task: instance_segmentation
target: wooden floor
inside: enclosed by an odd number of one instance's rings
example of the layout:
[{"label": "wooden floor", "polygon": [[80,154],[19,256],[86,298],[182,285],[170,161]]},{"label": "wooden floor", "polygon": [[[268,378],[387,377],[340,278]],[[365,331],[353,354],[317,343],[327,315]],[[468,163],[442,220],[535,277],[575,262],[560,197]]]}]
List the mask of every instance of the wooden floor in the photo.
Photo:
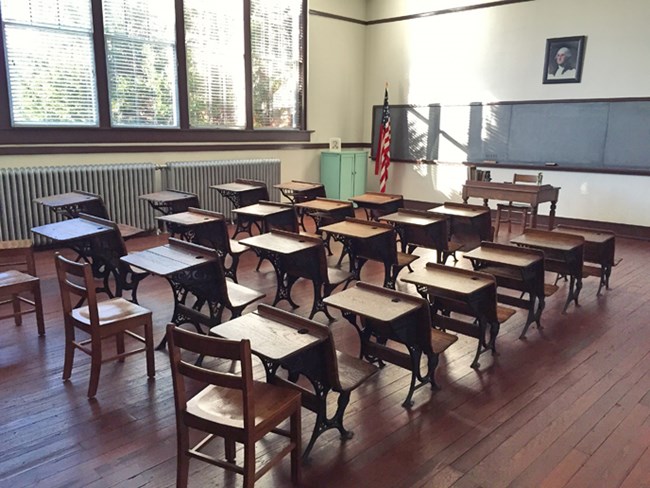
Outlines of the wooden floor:
[{"label": "wooden floor", "polygon": [[[611,290],[596,298],[597,278],[588,278],[582,291],[580,307],[570,306],[567,315],[561,315],[567,285],[562,283],[558,293],[549,298],[543,316],[543,331],[531,328],[525,341],[518,338],[526,316],[521,310],[503,325],[497,343],[500,356],[483,355],[478,372],[469,367],[475,348],[474,340],[463,337],[443,355],[436,375],[441,390],[419,389],[410,410],[400,406],[408,389],[408,372],[389,364],[354,393],[344,421],[356,436],[342,443],[334,430],[326,433],[318,441],[303,472],[304,487],[565,487],[650,487],[650,243],[618,239],[616,255],[624,260],[613,272]],[[0,347],[0,487],[161,487],[174,486],[176,445],[172,389],[167,352],[156,351],[157,379],[147,382],[144,354],[126,359],[125,363],[104,363],[96,400],[86,399],[90,359],[78,351],[71,381],[61,382],[63,359],[63,324],[51,250],[36,255],[45,301],[46,336],[39,339],[32,316],[19,328],[4,319]],[[151,276],[140,285],[140,303],[154,311],[156,341],[161,338],[171,314],[172,294],[165,280]],[[268,262],[256,273],[254,255],[247,253],[240,266],[240,283],[267,292],[266,303],[271,303],[276,281]],[[189,486],[241,487],[241,477],[192,460]],[[339,349],[353,354],[358,351],[358,339],[352,327],[334,310],[335,321],[331,325]],[[258,481],[258,487],[290,487],[288,460]],[[298,282],[293,297],[301,306],[295,313],[308,314],[311,302],[311,284]],[[369,262],[362,272],[363,280],[381,284],[383,270]],[[163,241],[163,237],[149,237],[128,242],[130,251],[150,247]],[[303,443],[308,441],[315,416],[303,408]],[[260,444],[260,459],[276,446],[275,439]],[[429,255],[425,252],[415,265],[423,266]],[[398,289],[414,291],[401,282]],[[257,375],[264,377],[258,364]]]}]

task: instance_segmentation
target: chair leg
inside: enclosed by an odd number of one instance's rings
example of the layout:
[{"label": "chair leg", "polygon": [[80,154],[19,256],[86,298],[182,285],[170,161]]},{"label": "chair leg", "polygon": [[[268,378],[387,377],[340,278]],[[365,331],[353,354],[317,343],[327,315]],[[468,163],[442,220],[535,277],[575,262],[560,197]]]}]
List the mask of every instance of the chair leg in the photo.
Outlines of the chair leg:
[{"label": "chair leg", "polygon": [[[117,354],[119,355],[124,354],[125,350],[124,336],[124,332],[120,332],[115,335],[116,341],[116,346]],[[118,361],[123,363],[126,360],[123,356],[118,359]]]},{"label": "chair leg", "polygon": [[43,313],[42,300],[40,288],[40,284],[36,284],[38,285],[33,289],[33,293],[35,306],[35,311],[37,324],[38,334],[41,336],[45,335],[44,317]]},{"label": "chair leg", "polygon": [[291,478],[292,482],[295,486],[299,486],[301,482],[301,415],[300,404],[290,419],[291,442],[294,443],[294,448],[291,453]]},{"label": "chair leg", "polygon": [[190,459],[187,453],[189,450],[189,433],[186,426],[181,426],[177,423],[178,432],[177,433],[177,488],[187,488],[189,475],[189,463]]},{"label": "chair leg", "polygon": [[75,349],[73,342],[75,340],[75,336],[73,327],[66,325],[65,328],[65,351],[64,362],[63,375],[62,379],[65,381],[69,379],[71,375],[73,364]]},{"label": "chair leg", "polygon": [[101,367],[102,359],[102,349],[101,340],[93,338],[91,341],[91,366],[90,379],[88,391],[88,398],[94,398],[96,395]]},{"label": "chair leg", "polygon": [[12,304],[14,316],[14,318],[16,326],[22,326],[21,304],[19,296],[20,295],[14,294],[12,296]]},{"label": "chair leg", "polygon": [[[226,461],[233,463],[235,462],[236,454],[236,450],[235,441],[232,439],[224,438],[224,445],[225,449]],[[237,362],[233,361],[233,365]]]},{"label": "chair leg", "polygon": [[155,375],[154,342],[153,333],[153,326],[151,318],[144,323],[144,329],[145,347],[147,370],[147,374],[149,378],[153,378]]},{"label": "chair leg", "polygon": [[243,484],[244,488],[254,488],[255,480],[255,443],[251,441],[245,443],[244,448]]},{"label": "chair leg", "polygon": [[499,208],[497,209],[495,227],[494,233],[495,239],[497,235],[498,236],[501,220],[501,209]]}]

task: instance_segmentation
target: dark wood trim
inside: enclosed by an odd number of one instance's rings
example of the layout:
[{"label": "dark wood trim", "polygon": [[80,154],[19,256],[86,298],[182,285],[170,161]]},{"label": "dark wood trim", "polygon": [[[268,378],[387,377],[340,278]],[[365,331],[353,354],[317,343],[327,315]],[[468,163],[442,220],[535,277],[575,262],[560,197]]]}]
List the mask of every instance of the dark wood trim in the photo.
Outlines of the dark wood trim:
[{"label": "dark wood trim", "polygon": [[[557,217],[556,215],[555,220],[556,225],[576,226],[613,232],[618,237],[626,238],[645,241],[650,241],[650,227],[627,224],[605,222]],[[426,210],[440,205],[444,202],[435,203],[416,200],[408,200],[404,199],[404,207],[419,210]],[[544,215],[538,215],[538,228],[546,228],[548,223],[548,216]],[[496,215],[496,211],[492,209],[492,218],[494,219]]]},{"label": "dark wood trim", "polygon": [[530,2],[535,0],[502,0],[483,4],[471,5],[454,8],[444,9],[396,17],[367,21],[365,25],[373,25],[411,20],[435,16],[458,13],[463,12],[488,8],[499,7],[514,4]]},{"label": "dark wood trim", "polygon": [[189,103],[189,91],[187,71],[187,53],[185,43],[184,0],[175,0],[176,26],[176,49],[177,63],[178,99],[179,123],[181,129],[190,129]]},{"label": "dark wood trim", "polygon": [[606,167],[584,166],[575,166],[560,164],[549,165],[541,164],[533,164],[499,163],[465,162],[461,164],[483,168],[490,168],[495,169],[499,168],[532,170],[537,171],[556,171],[578,173],[590,173],[637,176],[650,176],[650,169],[627,167],[616,168]]},{"label": "dark wood trim", "polygon": [[[95,60],[95,75],[98,101],[99,127],[104,128],[109,128],[111,124],[110,117],[110,97],[108,85],[108,76],[106,56],[106,48],[105,37],[103,27],[103,11],[102,0],[91,0],[91,4],[93,20],[93,45]],[[21,129],[12,129],[15,131]]]},{"label": "dark wood trim", "polygon": [[266,142],[273,141],[284,142],[288,141],[305,142],[310,140],[310,131],[272,129],[244,130],[227,130],[195,129],[181,130],[177,129],[121,128],[104,129],[94,128],[52,128],[45,130],[41,128],[20,128],[22,129],[0,130],[0,145],[53,144],[137,143],[176,143],[227,142]]},{"label": "dark wood trim", "polygon": [[0,10],[0,80],[3,80],[4,89],[0,89],[0,130],[9,129],[11,126],[10,104],[9,97],[8,74],[6,65],[5,44],[2,14]]},{"label": "dark wood trim", "polygon": [[347,22],[363,25],[368,25],[368,22],[366,21],[352,18],[338,15],[312,9],[309,10],[309,15],[317,16]]},{"label": "dark wood trim", "polygon": [[251,32],[250,18],[251,12],[251,7],[250,0],[244,0],[244,48],[245,70],[246,100],[245,98],[246,122],[246,130],[252,130],[254,125],[253,119],[254,115],[253,110],[253,84],[252,61],[252,43],[250,38]]},{"label": "dark wood trim", "polygon": [[308,11],[308,0],[303,0],[302,4],[301,21],[301,56],[302,62],[300,69],[302,80],[300,103],[300,109],[301,113],[300,126],[300,130],[306,130],[307,126],[307,117],[308,113],[307,100],[307,77],[308,55],[308,34],[307,23]]},{"label": "dark wood trim", "polygon": [[[262,144],[204,144],[180,145],[170,144],[166,145],[146,144],[117,144],[109,146],[99,145],[54,145],[18,146],[0,147],[0,155],[66,154],[105,153],[185,152],[208,151],[222,152],[237,151],[300,150],[327,150],[329,147],[328,143],[300,143],[277,142]],[[343,147],[348,149],[369,147],[367,143],[343,143]]]}]

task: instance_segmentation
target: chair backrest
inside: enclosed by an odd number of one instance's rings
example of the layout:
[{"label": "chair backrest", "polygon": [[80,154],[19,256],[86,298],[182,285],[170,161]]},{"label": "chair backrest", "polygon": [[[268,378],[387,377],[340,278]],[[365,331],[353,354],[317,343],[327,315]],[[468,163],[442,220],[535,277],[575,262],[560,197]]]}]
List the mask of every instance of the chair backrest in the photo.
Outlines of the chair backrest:
[{"label": "chair backrest", "polygon": [[[95,288],[93,285],[93,277],[90,263],[83,262],[75,262],[64,257],[59,253],[55,253],[55,263],[57,275],[62,301],[65,322],[70,320],[72,311],[77,303],[86,303],[89,310],[89,316],[91,327],[99,327],[99,321],[97,307],[97,298]],[[77,296],[77,300],[72,299]]]},{"label": "chair backrest", "polygon": [[[186,272],[176,273],[170,278],[175,287],[179,286],[183,289],[175,292],[180,295],[186,296],[185,292],[189,292],[196,296],[204,298],[227,308],[231,306],[224,268],[221,259],[216,259],[198,268],[193,268]],[[185,298],[177,306],[185,314],[210,327],[220,323],[220,315],[213,324],[206,315],[196,310],[189,304],[190,298],[186,297],[189,303],[185,305]],[[217,251],[211,248],[169,237],[169,244],[191,252],[196,252],[200,254],[211,253],[219,257]]]},{"label": "chair backrest", "polygon": [[[323,184],[318,184],[318,187],[310,190],[304,191],[299,194],[295,195],[295,203],[299,203],[309,201],[319,197],[323,198],[326,197],[326,192],[325,188]],[[308,182],[296,180],[291,180],[296,183],[317,184],[317,183]]]},{"label": "chair backrest", "polygon": [[235,183],[245,184],[257,187],[257,188],[242,193],[240,198],[241,206],[246,206],[258,203],[262,200],[269,200],[269,195],[266,183],[264,181],[238,178]]},{"label": "chair backrest", "polygon": [[532,183],[537,184],[538,182],[538,175],[522,174],[515,173],[514,175],[513,173],[513,183]]},{"label": "chair backrest", "polygon": [[330,328],[314,321],[274,307],[264,304],[259,304],[257,312],[260,316],[281,322],[286,323],[298,328],[307,330],[310,334],[323,339],[318,350],[315,354],[320,353],[326,373],[327,380],[333,390],[338,391],[342,389],[338,372],[339,371],[335,344],[332,332]]},{"label": "chair backrest", "polygon": [[268,205],[275,206],[282,209],[281,211],[269,215],[266,219],[267,230],[277,229],[295,233],[299,232],[299,226],[295,208],[290,204],[260,200],[258,203]]},{"label": "chair backrest", "polygon": [[111,228],[111,232],[101,234],[97,237],[90,240],[93,256],[100,256],[114,267],[118,267],[120,264],[119,258],[126,255],[128,253],[124,239],[123,239],[118,225],[114,222],[110,220],[89,214],[80,213],[79,217]]},{"label": "chair backrest", "polygon": [[361,219],[351,218],[347,218],[346,221],[356,222],[376,228],[383,228],[390,231],[367,239],[354,240],[355,251],[358,256],[390,264],[397,264],[397,253],[396,232],[393,226],[389,224]]},{"label": "chair backrest", "polygon": [[231,251],[230,246],[230,239],[226,220],[224,215],[218,212],[191,207],[187,209],[189,211],[207,216],[216,218],[217,219],[193,228],[194,232],[191,242],[210,248],[215,249],[222,258]]},{"label": "chair backrest", "polygon": [[328,212],[321,212],[318,214],[320,218],[318,222],[318,226],[321,227],[328,225],[346,220],[346,218],[355,218],[354,208],[351,202],[349,202],[349,205],[336,210]]},{"label": "chair backrest", "polygon": [[9,269],[23,271],[33,276],[36,276],[36,271],[33,250],[33,243],[29,240],[19,240],[17,241],[0,241],[0,271]]},{"label": "chair backrest", "polygon": [[327,258],[324,243],[320,238],[301,235],[296,232],[288,232],[280,230],[273,230],[274,233],[293,237],[302,241],[313,242],[315,246],[303,251],[290,256],[284,260],[283,267],[287,274],[291,276],[303,278],[313,281],[318,284],[328,283],[328,273]]},{"label": "chair backrest", "polygon": [[177,192],[182,193],[187,195],[187,197],[182,199],[172,201],[168,203],[171,213],[179,213],[187,211],[189,207],[200,207],[199,198],[197,195],[189,192],[172,189],[168,189],[168,191]]},{"label": "chair backrest", "polygon": [[[255,412],[253,381],[253,373],[250,341],[246,340],[238,341],[232,341],[196,333],[179,328],[172,324],[167,325],[167,334],[177,422],[181,422],[187,405],[187,394],[185,382],[185,377],[199,382],[224,388],[242,391],[244,429],[254,426]],[[197,366],[194,361],[189,361],[183,356],[194,355],[193,360],[198,356],[210,357],[241,362],[241,375],[229,372],[221,372],[202,366]]]},{"label": "chair backrest", "polygon": [[82,204],[81,207],[81,212],[85,214],[91,215],[105,219],[110,220],[110,217],[106,206],[101,195],[85,191],[79,190],[74,190],[74,193],[77,193],[96,198],[94,199]]}]

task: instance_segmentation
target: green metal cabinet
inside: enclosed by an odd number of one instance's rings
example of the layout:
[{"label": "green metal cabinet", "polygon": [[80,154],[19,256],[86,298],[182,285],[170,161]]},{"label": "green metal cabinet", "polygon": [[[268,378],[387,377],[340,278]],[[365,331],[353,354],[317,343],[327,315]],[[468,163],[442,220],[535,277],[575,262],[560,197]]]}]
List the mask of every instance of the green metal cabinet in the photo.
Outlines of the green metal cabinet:
[{"label": "green metal cabinet", "polygon": [[365,193],[366,189],[366,182],[368,158],[368,151],[347,151],[337,152],[323,151],[321,155],[320,171],[321,177],[321,182],[325,187],[327,197],[335,199],[346,200],[351,197]]}]

